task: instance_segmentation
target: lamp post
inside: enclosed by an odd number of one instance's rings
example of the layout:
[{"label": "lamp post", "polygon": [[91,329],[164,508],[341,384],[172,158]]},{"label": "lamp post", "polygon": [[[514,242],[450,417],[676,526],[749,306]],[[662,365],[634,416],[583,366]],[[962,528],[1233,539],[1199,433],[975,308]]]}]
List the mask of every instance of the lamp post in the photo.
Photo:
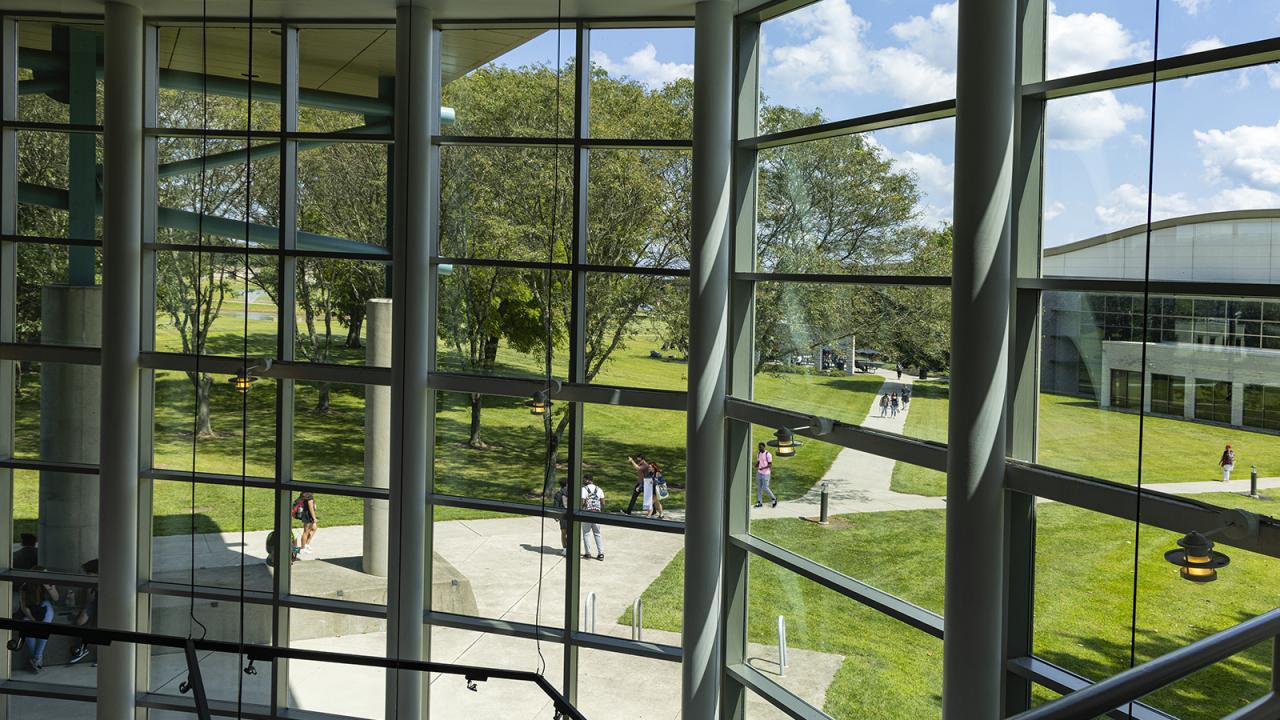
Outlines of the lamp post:
[{"label": "lamp post", "polygon": [[1259,530],[1259,519],[1257,515],[1241,509],[1227,509],[1219,515],[1219,526],[1207,531],[1190,531],[1176,542],[1179,547],[1168,551],[1164,554],[1165,560],[1180,568],[1179,575],[1186,580],[1198,583],[1212,582],[1217,579],[1217,569],[1228,565],[1231,559],[1223,553],[1214,550],[1214,543],[1208,538],[1218,535],[1224,535],[1230,538],[1239,539],[1257,537]]}]

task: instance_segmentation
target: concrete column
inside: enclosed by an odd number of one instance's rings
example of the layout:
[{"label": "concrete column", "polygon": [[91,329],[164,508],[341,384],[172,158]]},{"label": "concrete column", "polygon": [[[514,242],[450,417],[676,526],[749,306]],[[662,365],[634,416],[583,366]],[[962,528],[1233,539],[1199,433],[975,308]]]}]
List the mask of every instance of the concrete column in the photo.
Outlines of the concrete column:
[{"label": "concrete column", "polygon": [[1111,370],[1107,354],[1104,349],[1100,356],[1100,362],[1099,381],[1097,387],[1100,407],[1104,409],[1111,407]]},{"label": "concrete column", "polygon": [[[100,368],[93,366],[53,363],[44,363],[40,370],[40,457],[47,460],[93,464],[99,461],[100,421]],[[49,471],[40,471],[38,536],[40,564],[52,570],[78,572],[82,563],[98,556],[99,479],[95,476]],[[41,341],[46,344],[97,347],[102,339],[102,288],[91,286],[54,285],[41,288]]]},{"label": "concrete column", "polygon": [[1244,382],[1232,380],[1231,385],[1231,424],[1237,426],[1243,425],[1244,403]]},{"label": "concrete column", "polygon": [[1142,411],[1147,414],[1151,414],[1153,384],[1152,373],[1148,370],[1143,370],[1143,376]]},{"label": "concrete column", "polygon": [[[433,347],[430,248],[435,190],[432,186],[431,136],[439,118],[432,119],[432,108],[438,101],[437,37],[429,7],[404,3],[397,8],[394,173],[392,352],[390,467],[390,499],[388,577],[388,657],[411,660],[426,659],[428,650],[423,627],[427,581],[426,546],[431,517],[427,512],[428,474],[430,470],[428,445],[434,438],[428,378]],[[387,720],[417,720],[425,715],[427,674],[409,671],[388,672],[386,711]]]},{"label": "concrete column", "polygon": [[[366,385],[364,481],[367,487],[389,488],[391,420],[391,392],[388,386]],[[362,569],[365,573],[385,577],[387,572],[388,528],[388,501],[365,499],[364,506]],[[366,302],[365,330],[366,334],[366,365],[390,368],[392,351],[392,303],[390,299],[376,298]]]},{"label": "concrete column", "polygon": [[1194,420],[1195,414],[1195,378],[1191,375],[1184,376],[1184,391],[1183,410],[1184,418],[1188,420]]},{"label": "concrete column", "polygon": [[[99,622],[102,627],[129,630],[136,629],[137,598],[139,431],[139,375],[142,245],[143,71],[143,20],[140,8],[117,1],[105,4],[104,204],[102,374],[102,411],[100,477],[101,499],[100,531]],[[135,710],[137,648],[133,644],[116,642],[99,650],[97,716],[100,720],[132,720]]]},{"label": "concrete column", "polygon": [[726,503],[726,431],[724,405],[727,378],[728,312],[731,192],[731,155],[733,148],[733,4],[725,0],[701,0],[695,7],[695,86],[693,132],[690,280],[690,346],[688,370],[687,463],[689,482],[686,489],[685,582],[683,617],[682,718],[718,718],[723,658],[722,618]]},{"label": "concrete column", "polygon": [[1016,91],[1015,50],[1017,1],[1009,0],[960,0],[958,21],[957,106],[955,138],[955,177],[955,211],[952,298],[952,376],[950,400],[944,609],[943,714],[944,720],[1003,718],[1004,582],[1006,413],[1011,290],[1011,195]]}]

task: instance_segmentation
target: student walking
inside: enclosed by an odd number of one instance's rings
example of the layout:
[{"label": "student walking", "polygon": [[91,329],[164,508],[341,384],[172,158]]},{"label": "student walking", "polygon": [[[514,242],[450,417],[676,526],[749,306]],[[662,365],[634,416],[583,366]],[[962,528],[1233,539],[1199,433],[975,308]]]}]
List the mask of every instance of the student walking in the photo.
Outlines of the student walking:
[{"label": "student walking", "polygon": [[889,395],[886,393],[881,396],[879,404],[880,408],[880,417],[882,418],[886,417],[889,409]]},{"label": "student walking", "polygon": [[1230,479],[1230,474],[1234,468],[1235,460],[1235,454],[1231,444],[1227,443],[1221,456],[1218,464],[1222,470],[1222,482],[1228,482]]},{"label": "student walking", "polygon": [[15,551],[12,556],[12,568],[20,570],[30,570],[38,564],[37,536],[30,533],[21,533],[20,538],[21,545],[19,549]]},{"label": "student walking", "polygon": [[891,411],[891,417],[896,417],[898,413],[899,407],[899,398],[896,392],[891,395],[890,401]]},{"label": "student walking", "polygon": [[770,487],[771,474],[773,461],[773,456],[767,449],[765,443],[758,443],[758,449],[756,461],[756,479],[757,501],[753,507],[760,509],[763,505],[763,497],[766,492],[771,499],[771,507],[777,508],[777,499]]},{"label": "student walking", "polygon": [[[76,626],[97,627],[97,593],[96,586],[86,589],[84,604],[76,616],[74,622]],[[80,644],[69,659],[69,664],[76,664],[88,657],[90,653],[90,649],[88,643],[82,640]],[[82,564],[82,571],[91,576],[98,576],[98,559],[94,558]]]},{"label": "student walking", "polygon": [[655,462],[650,462],[650,477],[652,485],[652,494],[653,506],[648,516],[660,519],[664,519],[664,511],[661,500],[669,494],[667,487],[665,478],[662,473],[660,466]]},{"label": "student walking", "polygon": [[[57,590],[53,585],[36,582],[27,582],[22,585],[19,593],[20,611],[21,617],[28,621],[50,624],[54,616],[54,603],[60,599]],[[32,656],[28,661],[28,667],[33,674],[38,674],[43,668],[43,656],[48,636],[41,638],[26,636],[24,641]],[[43,567],[38,565],[30,569],[34,571],[44,571]]]},{"label": "student walking", "polygon": [[[584,477],[584,484],[581,490],[581,509],[588,512],[603,512],[605,492],[595,484],[593,475],[587,473]],[[604,549],[601,529],[599,523],[583,521],[581,525],[582,530],[583,558],[588,560],[592,557],[589,551],[590,546],[589,537],[593,534],[597,553],[594,558],[604,561]]]},{"label": "student walking", "polygon": [[313,493],[309,491],[302,493],[293,506],[293,517],[303,522],[303,529],[299,544],[301,548],[300,552],[309,554],[315,552],[309,547],[318,529],[318,514]]},{"label": "student walking", "polygon": [[642,454],[635,457],[628,457],[628,460],[637,474],[637,478],[632,491],[625,513],[629,515],[633,512],[637,499],[641,494],[643,490],[644,478],[648,473],[648,463]]},{"label": "student walking", "polygon": [[911,394],[911,386],[907,385],[902,388],[902,403],[904,407],[909,405]]},{"label": "student walking", "polygon": [[570,522],[567,511],[570,507],[569,494],[567,484],[567,479],[562,477],[559,481],[559,487],[553,497],[553,502],[556,508],[566,511],[559,520],[560,535],[563,552],[567,555],[567,551],[570,545],[569,541],[570,535]]}]

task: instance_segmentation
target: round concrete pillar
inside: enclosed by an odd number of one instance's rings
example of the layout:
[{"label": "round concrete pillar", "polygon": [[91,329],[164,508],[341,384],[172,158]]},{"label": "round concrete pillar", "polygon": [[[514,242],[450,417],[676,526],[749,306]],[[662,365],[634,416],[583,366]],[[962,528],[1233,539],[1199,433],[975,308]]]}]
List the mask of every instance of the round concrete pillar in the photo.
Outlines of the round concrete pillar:
[{"label": "round concrete pillar", "polygon": [[[366,487],[389,488],[391,403],[390,388],[386,386],[368,385],[366,389],[364,479]],[[388,501],[365,499],[364,507],[362,570],[366,573],[379,576],[387,576],[388,550]],[[388,299],[370,299],[366,305],[366,365],[390,368],[392,352],[392,301]]]},{"label": "round concrete pillar", "polygon": [[[40,451],[42,460],[94,464],[99,462],[100,432],[100,370],[97,366],[43,363],[40,372]],[[98,476],[41,470],[39,483],[38,554],[40,564],[52,570],[78,572],[82,562],[98,557],[99,484]],[[52,285],[41,289],[41,341],[46,344],[78,346],[101,346],[102,291],[100,286]]]}]

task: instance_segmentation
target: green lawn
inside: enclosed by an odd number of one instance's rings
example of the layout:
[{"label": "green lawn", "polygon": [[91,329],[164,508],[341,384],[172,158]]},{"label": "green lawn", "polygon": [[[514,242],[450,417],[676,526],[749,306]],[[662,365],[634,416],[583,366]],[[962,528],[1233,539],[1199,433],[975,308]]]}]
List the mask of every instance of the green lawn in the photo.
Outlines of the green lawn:
[{"label": "green lawn", "polygon": [[[1225,443],[1232,443],[1237,455],[1237,478],[1248,478],[1249,466],[1257,463],[1261,477],[1280,475],[1280,435],[1151,415],[1142,419],[1134,412],[1100,411],[1095,402],[1085,398],[1044,393],[1040,394],[1039,463],[1046,465],[1121,483],[1136,483],[1138,468],[1138,439],[1140,418],[1142,422],[1142,478],[1144,483],[1188,482],[1221,479],[1216,463]],[[946,442],[947,403],[945,386],[917,383],[906,424],[906,434]],[[945,474],[902,463],[896,464],[891,487],[898,492],[940,496],[945,494]]]},{"label": "green lawn", "polygon": [[[941,682],[941,642],[763,560],[751,559],[747,632],[752,643],[774,644],[776,616],[786,615],[790,646],[838,654],[845,658],[822,708],[835,719],[938,717]],[[1047,659],[1091,678],[1108,677],[1128,666],[1133,562],[1133,524],[1060,504],[1043,504],[1038,509],[1035,652]],[[925,510],[836,516],[827,528],[793,518],[755,521],[752,532],[783,547],[805,548],[807,557],[941,614],[943,593],[944,511]],[[1215,584],[1199,585],[1183,581],[1161,555],[1177,538],[1176,534],[1143,527],[1139,568],[1138,663],[1159,655],[1280,605],[1275,584],[1275,560],[1237,550]],[[1270,648],[1261,646],[1148,697],[1148,701],[1184,719],[1216,717],[1267,692]],[[665,630],[680,630],[682,556],[677,556],[645,593],[646,625]],[[1209,495],[1201,499],[1270,514],[1280,510],[1280,501],[1254,501],[1234,495]]]}]

